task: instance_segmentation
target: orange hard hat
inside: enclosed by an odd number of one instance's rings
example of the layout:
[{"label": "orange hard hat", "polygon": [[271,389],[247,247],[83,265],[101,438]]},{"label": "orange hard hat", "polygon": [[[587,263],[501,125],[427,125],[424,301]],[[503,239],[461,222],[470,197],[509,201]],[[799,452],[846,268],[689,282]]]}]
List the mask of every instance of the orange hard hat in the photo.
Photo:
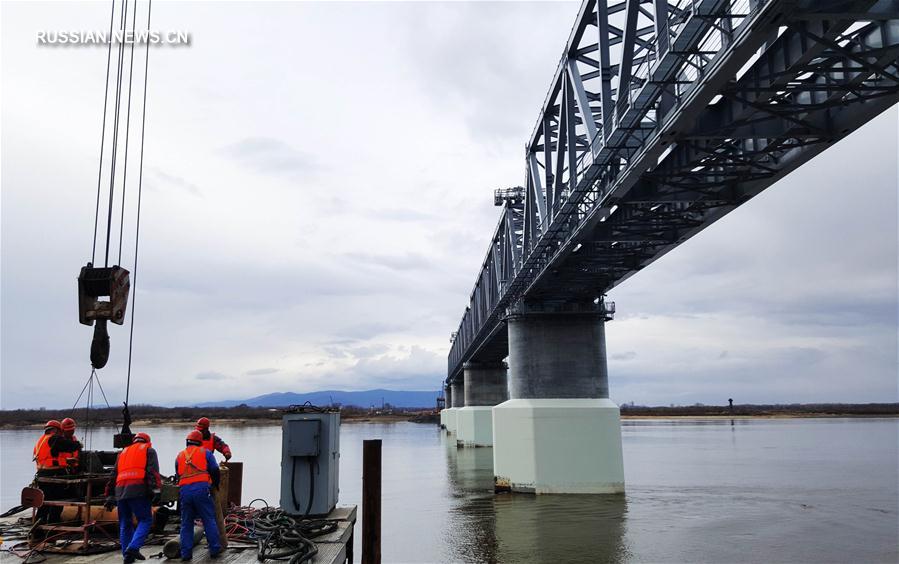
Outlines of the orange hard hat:
[{"label": "orange hard hat", "polygon": [[74,431],[76,427],[75,421],[71,418],[65,418],[61,423],[61,429],[64,431]]},{"label": "orange hard hat", "polygon": [[202,443],[203,439],[202,435],[198,430],[193,430],[187,435],[186,440],[189,442],[194,442],[198,444]]},{"label": "orange hard hat", "polygon": [[146,433],[142,432],[138,432],[135,436],[133,440],[135,442],[139,442],[137,441],[148,443],[148,445],[151,441],[150,436]]},{"label": "orange hard hat", "polygon": [[202,417],[197,420],[197,421],[196,425],[198,429],[208,429],[210,425],[210,420],[206,417]]},{"label": "orange hard hat", "polygon": [[59,421],[55,420],[48,420],[45,426],[45,429],[50,428],[54,428],[60,430],[62,429],[61,423]]}]

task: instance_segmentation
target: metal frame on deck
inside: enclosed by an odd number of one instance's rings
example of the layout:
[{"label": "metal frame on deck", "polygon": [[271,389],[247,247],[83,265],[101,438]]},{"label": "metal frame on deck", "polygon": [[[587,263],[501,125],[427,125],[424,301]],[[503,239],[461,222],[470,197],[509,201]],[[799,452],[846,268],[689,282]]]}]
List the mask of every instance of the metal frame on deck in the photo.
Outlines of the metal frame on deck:
[{"label": "metal frame on deck", "polygon": [[461,373],[462,364],[470,360],[493,361],[505,357],[505,316],[508,308],[521,300],[559,305],[591,302],[877,115],[899,100],[899,0],[584,0],[526,148],[524,197],[505,201],[501,217],[448,356],[448,382]]},{"label": "metal frame on deck", "polygon": [[[109,478],[108,474],[84,474],[76,478],[71,477],[37,476],[34,481],[38,484],[53,484],[84,488],[83,502],[77,499],[53,500],[44,499],[43,506],[77,507],[79,513],[75,523],[67,522],[35,525],[29,539],[29,544],[33,547],[40,547],[40,552],[74,554],[92,554],[116,550],[118,546],[117,523],[113,522],[100,524],[92,516],[92,507],[102,506],[105,498],[94,499],[93,495],[95,486],[102,490]],[[94,533],[102,533],[104,540],[94,539]],[[108,533],[107,528],[112,529],[112,533]],[[38,537],[36,533],[41,533],[43,537]]]}]

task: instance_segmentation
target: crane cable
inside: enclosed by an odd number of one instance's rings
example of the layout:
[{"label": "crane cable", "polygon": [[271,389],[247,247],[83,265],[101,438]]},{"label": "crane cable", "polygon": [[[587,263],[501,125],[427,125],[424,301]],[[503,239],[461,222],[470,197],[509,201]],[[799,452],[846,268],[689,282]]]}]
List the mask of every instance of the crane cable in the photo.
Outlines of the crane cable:
[{"label": "crane cable", "polygon": [[[119,40],[119,46],[116,83],[116,99],[114,115],[113,142],[111,156],[111,166],[108,207],[104,266],[109,267],[109,252],[111,237],[112,221],[114,205],[117,154],[119,145],[118,140],[121,106],[122,83],[123,77],[124,42]],[[120,29],[123,35],[126,30],[127,24],[128,0],[122,0],[122,8]],[[123,198],[122,203],[123,208],[125,203]]]},{"label": "crane cable", "polygon": [[107,113],[110,69],[112,45],[111,41],[115,9],[115,0],[112,0],[111,5],[109,32],[110,41],[108,43],[107,61],[103,111],[101,131],[101,141],[97,187],[97,195],[96,200],[91,263],[95,263],[98,228],[99,211],[103,166],[103,161],[105,150],[106,117]]},{"label": "crane cable", "polygon": [[[112,221],[114,210],[120,122],[124,111],[126,124],[123,163],[122,191],[119,230],[118,263],[121,263],[123,242],[130,132],[130,125],[134,63],[134,41],[136,26],[137,0],[133,0],[131,27],[131,47],[127,98],[125,107],[122,102],[124,72],[125,42],[120,39],[116,68],[116,97],[112,119],[112,147],[109,165],[110,171],[104,266],[109,267],[109,253],[112,236]],[[125,399],[123,414],[125,418],[124,433],[130,423],[128,408],[132,363],[139,241],[147,95],[150,27],[151,21],[152,0],[148,0],[147,25],[145,64],[143,82],[143,102],[142,107],[135,238],[131,313]],[[117,0],[112,0],[111,9],[101,136],[101,141],[92,250],[92,263],[96,260],[97,240],[99,220],[107,116],[109,109],[109,91],[112,60],[112,33]],[[109,404],[95,368],[93,368],[72,409],[73,413],[82,397],[86,397],[86,423],[90,426],[90,411],[94,395],[93,388],[95,380],[108,408]],[[129,0],[121,0],[119,30],[124,38],[128,26]]]},{"label": "crane cable", "polygon": [[[138,267],[138,258],[141,210],[142,180],[144,157],[147,93],[148,75],[149,43],[147,43],[145,59],[141,127],[140,153],[139,158],[137,203],[135,237],[133,278],[133,289],[129,338],[125,403],[125,410],[127,413],[130,388],[135,313],[137,292],[136,291]],[[149,32],[151,18],[152,0],[148,0],[147,32]]]}]

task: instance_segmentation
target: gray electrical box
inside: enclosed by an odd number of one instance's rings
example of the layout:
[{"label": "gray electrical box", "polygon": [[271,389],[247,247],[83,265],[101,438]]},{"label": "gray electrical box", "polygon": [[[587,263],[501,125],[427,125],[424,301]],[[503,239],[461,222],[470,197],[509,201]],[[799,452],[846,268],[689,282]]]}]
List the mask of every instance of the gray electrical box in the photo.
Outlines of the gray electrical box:
[{"label": "gray electrical box", "polygon": [[282,443],[280,507],[288,513],[296,515],[325,515],[335,507],[338,499],[339,435],[340,416],[337,410],[323,410],[318,408],[300,407],[282,417]]}]

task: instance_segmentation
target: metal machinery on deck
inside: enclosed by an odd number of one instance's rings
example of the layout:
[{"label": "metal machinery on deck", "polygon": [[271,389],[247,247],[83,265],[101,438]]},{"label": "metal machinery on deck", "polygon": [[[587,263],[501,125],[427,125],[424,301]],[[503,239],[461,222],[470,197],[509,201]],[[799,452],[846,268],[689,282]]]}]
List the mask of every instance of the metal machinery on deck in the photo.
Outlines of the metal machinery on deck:
[{"label": "metal machinery on deck", "polygon": [[326,515],[334,509],[338,500],[339,440],[340,415],[338,410],[299,405],[284,415],[282,421],[282,443],[280,508],[294,515]]},{"label": "metal machinery on deck", "polygon": [[52,499],[41,493],[35,501],[33,488],[26,488],[23,492],[23,505],[61,507],[61,521],[56,523],[39,523],[32,528],[29,539],[31,546],[41,546],[43,552],[55,552],[88,554],[108,551],[116,548],[118,540],[118,523],[113,517],[103,518],[104,490],[117,456],[115,451],[81,451],[79,466],[83,471],[70,474],[62,473],[51,476],[36,476],[35,485],[42,491],[54,491]]}]

